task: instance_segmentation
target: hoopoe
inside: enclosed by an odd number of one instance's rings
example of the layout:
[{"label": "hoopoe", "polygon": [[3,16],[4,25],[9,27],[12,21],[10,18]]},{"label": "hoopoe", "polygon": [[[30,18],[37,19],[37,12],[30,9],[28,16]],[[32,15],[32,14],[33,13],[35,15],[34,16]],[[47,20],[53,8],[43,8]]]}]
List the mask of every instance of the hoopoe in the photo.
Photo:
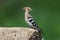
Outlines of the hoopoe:
[{"label": "hoopoe", "polygon": [[34,20],[33,17],[28,13],[33,10],[29,7],[25,7],[23,8],[25,11],[25,20],[26,22],[30,27],[35,29],[38,30],[39,33],[43,33],[41,29],[42,28],[39,28],[37,24]]}]

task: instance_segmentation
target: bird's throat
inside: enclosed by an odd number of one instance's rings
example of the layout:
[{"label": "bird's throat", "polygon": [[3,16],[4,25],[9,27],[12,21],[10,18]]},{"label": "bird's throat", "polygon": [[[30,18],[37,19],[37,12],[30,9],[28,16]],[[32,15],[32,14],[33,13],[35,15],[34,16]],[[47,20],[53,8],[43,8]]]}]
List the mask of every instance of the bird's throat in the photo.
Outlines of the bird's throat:
[{"label": "bird's throat", "polygon": [[29,13],[30,12],[25,12],[25,18],[27,18]]}]

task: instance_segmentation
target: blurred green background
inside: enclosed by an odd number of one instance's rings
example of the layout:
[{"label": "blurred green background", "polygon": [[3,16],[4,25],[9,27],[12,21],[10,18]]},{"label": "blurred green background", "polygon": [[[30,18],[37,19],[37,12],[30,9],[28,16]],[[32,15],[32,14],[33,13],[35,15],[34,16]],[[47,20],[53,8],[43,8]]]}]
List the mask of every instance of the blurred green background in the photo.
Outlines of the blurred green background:
[{"label": "blurred green background", "polygon": [[42,29],[44,33],[46,36],[45,35],[45,40],[60,40],[60,0],[0,0],[0,26],[3,27],[17,27],[15,26],[22,27],[27,27],[29,26],[25,23],[24,16],[24,10],[22,8],[26,6],[28,6],[32,8],[33,10],[31,13],[31,14],[34,18],[35,20]]}]

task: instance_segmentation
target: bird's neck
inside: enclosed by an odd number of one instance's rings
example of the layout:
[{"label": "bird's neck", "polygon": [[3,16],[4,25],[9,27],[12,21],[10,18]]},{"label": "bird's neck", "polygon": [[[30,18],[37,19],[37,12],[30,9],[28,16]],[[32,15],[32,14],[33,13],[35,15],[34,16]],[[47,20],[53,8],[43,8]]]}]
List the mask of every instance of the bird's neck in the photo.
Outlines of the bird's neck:
[{"label": "bird's neck", "polygon": [[30,11],[26,11],[25,14],[28,14],[29,12]]},{"label": "bird's neck", "polygon": [[26,11],[25,14],[26,15],[28,15],[30,13]]},{"label": "bird's neck", "polygon": [[29,12],[25,12],[25,18],[27,18],[29,14]]}]

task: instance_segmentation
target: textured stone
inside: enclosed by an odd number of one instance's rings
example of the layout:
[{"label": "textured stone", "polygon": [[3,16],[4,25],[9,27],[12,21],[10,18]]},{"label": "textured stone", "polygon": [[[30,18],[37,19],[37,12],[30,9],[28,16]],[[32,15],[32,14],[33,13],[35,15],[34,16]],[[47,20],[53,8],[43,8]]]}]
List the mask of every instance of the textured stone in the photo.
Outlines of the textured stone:
[{"label": "textured stone", "polygon": [[40,40],[38,31],[30,28],[26,28],[16,27],[14,28],[0,28],[0,40]]}]

